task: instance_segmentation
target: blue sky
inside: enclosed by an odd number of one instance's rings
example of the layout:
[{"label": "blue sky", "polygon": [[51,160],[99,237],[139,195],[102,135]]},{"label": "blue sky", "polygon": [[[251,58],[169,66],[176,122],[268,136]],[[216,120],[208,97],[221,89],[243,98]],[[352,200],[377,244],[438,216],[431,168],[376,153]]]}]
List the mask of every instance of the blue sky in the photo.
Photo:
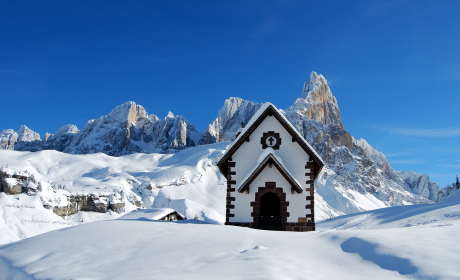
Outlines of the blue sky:
[{"label": "blue sky", "polygon": [[87,120],[109,113],[116,106],[130,100],[144,106],[148,113],[164,118],[169,110],[188,119],[201,131],[215,118],[225,99],[234,96],[257,102],[271,101],[279,108],[287,108],[300,96],[303,85],[312,70],[324,75],[338,101],[345,127],[356,138],[364,138],[374,147],[385,154],[395,170],[413,170],[419,173],[428,173],[431,179],[443,187],[460,175],[460,14],[460,1],[44,1],[0,1],[0,95],[2,102],[0,113],[0,129],[12,128],[17,131],[22,123],[43,135],[46,131],[53,133],[62,125],[70,123],[82,128]]}]

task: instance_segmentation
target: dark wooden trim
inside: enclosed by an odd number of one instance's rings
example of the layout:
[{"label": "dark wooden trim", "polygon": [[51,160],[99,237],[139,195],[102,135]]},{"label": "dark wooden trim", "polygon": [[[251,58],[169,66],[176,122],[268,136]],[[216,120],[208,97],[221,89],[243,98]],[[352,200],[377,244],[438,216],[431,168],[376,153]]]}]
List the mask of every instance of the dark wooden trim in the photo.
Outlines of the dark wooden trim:
[{"label": "dark wooden trim", "polygon": [[269,147],[266,142],[266,139],[269,137],[273,137],[276,139],[276,143],[275,145],[270,148],[272,148],[277,151],[282,143],[282,139],[280,138],[280,134],[273,131],[267,131],[269,132],[264,132],[261,138],[262,149],[265,149]]},{"label": "dark wooden trim", "polygon": [[252,223],[248,223],[226,222],[225,225],[231,225],[248,227],[253,228],[258,228],[259,224],[258,220],[260,213],[260,200],[265,193],[270,192],[274,193],[278,195],[280,199],[280,211],[282,222],[282,231],[296,231],[300,232],[309,231],[315,231],[314,215],[314,211],[312,208],[311,213],[313,214],[306,214],[306,217],[310,222],[303,223],[287,222],[287,218],[291,215],[287,210],[289,205],[289,201],[286,201],[286,193],[284,193],[283,188],[277,187],[275,182],[266,182],[264,187],[258,187],[257,191],[254,196],[255,196],[255,201],[251,202],[250,205],[253,209],[250,216],[254,218]]},{"label": "dark wooden trim", "polygon": [[226,223],[229,222],[229,217],[234,217],[234,213],[231,213],[231,210],[235,208],[235,205],[232,204],[232,201],[235,201],[235,197],[232,196],[232,194],[236,189],[231,186],[237,183],[233,180],[232,181],[232,176],[236,175],[236,171],[232,171],[231,169],[236,166],[236,162],[231,162],[232,158],[230,156],[228,163],[227,162],[228,173],[226,177],[227,179],[227,186],[226,207]]},{"label": "dark wooden trim", "polygon": [[301,193],[303,192],[302,187],[297,184],[296,182],[286,170],[272,154],[270,153],[259,165],[256,169],[249,177],[241,186],[238,190],[238,192],[243,193],[255,179],[263,170],[270,162],[274,165],[287,181],[288,181],[292,188],[294,188],[297,193]]},{"label": "dark wooden trim", "polygon": [[306,141],[298,133],[294,132],[292,128],[274,107],[275,106],[269,105],[265,110],[242,135],[238,138],[236,143],[229,149],[219,161],[217,165],[223,175],[224,174],[227,178],[227,168],[228,160],[239,148],[243,144],[247,137],[251,135],[255,130],[263,121],[267,116],[271,115],[275,116],[280,123],[291,135],[299,144],[314,162],[314,180],[318,176],[324,166],[324,163],[321,158],[318,157],[314,151],[313,153],[313,148],[308,146],[304,141]]}]

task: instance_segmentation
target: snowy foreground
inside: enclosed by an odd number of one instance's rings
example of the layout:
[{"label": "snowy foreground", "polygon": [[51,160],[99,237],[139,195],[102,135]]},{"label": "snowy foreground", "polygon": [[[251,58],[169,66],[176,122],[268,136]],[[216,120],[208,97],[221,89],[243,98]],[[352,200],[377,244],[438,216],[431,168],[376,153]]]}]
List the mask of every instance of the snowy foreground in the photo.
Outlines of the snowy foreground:
[{"label": "snowy foreground", "polygon": [[460,221],[460,192],[456,192],[441,203],[426,205],[416,205],[392,207],[338,217],[318,223],[316,232],[303,233],[266,231],[211,224],[193,220],[174,222],[151,221],[144,218],[131,219],[123,218],[80,225],[57,230],[0,247],[0,279],[211,279],[411,279],[460,279],[460,247],[459,243]]},{"label": "snowy foreground", "polygon": [[[42,186],[42,190],[31,196],[25,193],[10,195],[0,192],[0,245],[16,241],[49,231],[90,222],[118,218],[121,214],[114,212],[101,213],[80,211],[75,214],[62,218],[43,206],[44,202],[51,207],[67,208],[70,204],[69,195],[93,195],[97,197],[100,204],[106,205],[109,198],[125,204],[125,212],[138,208],[131,202],[140,201],[145,208],[172,208],[189,218],[195,218],[212,224],[223,224],[225,220],[226,181],[214,164],[226,149],[228,141],[189,149],[173,154],[135,154],[118,157],[113,157],[103,154],[73,155],[50,150],[35,152],[22,152],[7,150],[0,150],[0,171],[16,174],[31,174]],[[324,219],[342,214],[329,205],[320,194],[315,194],[315,210],[316,220]],[[385,207],[383,203],[372,203],[376,199],[370,196],[372,200],[360,196],[356,203],[367,206],[366,210]],[[326,196],[329,201],[337,201]]]}]

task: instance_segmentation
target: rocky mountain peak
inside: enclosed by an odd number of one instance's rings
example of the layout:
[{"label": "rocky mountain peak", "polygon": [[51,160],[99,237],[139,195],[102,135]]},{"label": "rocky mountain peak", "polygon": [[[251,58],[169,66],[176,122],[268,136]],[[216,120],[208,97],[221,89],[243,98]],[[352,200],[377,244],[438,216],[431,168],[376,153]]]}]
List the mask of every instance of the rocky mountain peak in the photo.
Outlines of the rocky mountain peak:
[{"label": "rocky mountain peak", "polygon": [[79,132],[79,130],[76,125],[68,124],[67,124],[58,129],[54,136],[56,136],[68,133],[72,133],[74,134]]},{"label": "rocky mountain peak", "polygon": [[21,142],[32,142],[36,140],[40,140],[41,139],[39,134],[36,132],[30,129],[27,126],[23,125],[22,124],[18,132],[18,141]]},{"label": "rocky mountain peak", "polygon": [[305,115],[310,119],[320,121],[325,125],[337,126],[343,129],[343,125],[341,122],[341,116],[337,101],[333,95],[324,76],[313,71],[310,75],[309,81],[305,82],[304,85],[302,95],[295,101],[294,105],[287,109],[288,112],[294,110],[299,114]]},{"label": "rocky mountain peak", "polygon": [[42,141],[45,142],[51,137],[53,136],[53,134],[46,132],[42,137]]},{"label": "rocky mountain peak", "polygon": [[126,122],[124,121],[132,122],[136,122],[140,119],[147,118],[148,116],[143,106],[139,105],[136,105],[136,103],[132,101],[129,101],[125,103],[115,107],[107,116],[107,119],[111,121],[112,122]]},{"label": "rocky mountain peak", "polygon": [[313,91],[317,88],[322,86],[324,85],[328,86],[327,81],[323,75],[319,74],[318,75],[315,71],[311,71],[310,77],[308,81],[304,83],[303,91],[301,97],[299,98],[307,98],[309,93],[309,92]]},{"label": "rocky mountain peak", "polygon": [[236,97],[231,97],[225,100],[223,107],[219,109],[218,116],[208,127],[197,144],[202,145],[225,141],[232,141],[235,137],[236,134],[242,123],[247,123],[252,117],[262,104],[249,101]]},{"label": "rocky mountain peak", "polygon": [[168,111],[168,113],[165,119],[168,118],[175,118],[174,114],[170,111]]},{"label": "rocky mountain peak", "polygon": [[0,149],[14,149],[14,144],[16,143],[18,136],[18,134],[12,129],[4,129],[0,134]]},{"label": "rocky mountain peak", "polygon": [[421,175],[409,170],[407,171],[402,171],[398,172],[401,177],[413,193],[417,194],[421,196],[426,197],[433,201],[439,201],[445,196],[440,187],[434,182],[430,182],[429,175],[425,174]]}]

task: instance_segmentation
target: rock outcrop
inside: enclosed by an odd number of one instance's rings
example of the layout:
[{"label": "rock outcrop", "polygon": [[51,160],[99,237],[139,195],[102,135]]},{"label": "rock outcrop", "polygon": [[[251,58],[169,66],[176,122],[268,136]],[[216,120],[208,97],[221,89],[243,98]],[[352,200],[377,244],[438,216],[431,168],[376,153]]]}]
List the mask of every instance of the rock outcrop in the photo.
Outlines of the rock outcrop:
[{"label": "rock outcrop", "polygon": [[290,108],[286,109],[285,114],[307,140],[312,144],[327,163],[322,176],[318,181],[317,191],[332,206],[345,213],[367,210],[364,205],[368,202],[376,208],[386,206],[391,206],[404,204],[427,203],[438,202],[443,196],[436,184],[429,185],[430,191],[419,192],[418,189],[409,187],[402,176],[391,167],[384,155],[373,148],[363,139],[355,140],[346,130],[342,122],[337,100],[332,94],[326,79],[322,76],[312,71],[309,81],[305,83],[302,94]]},{"label": "rock outcrop", "polygon": [[3,192],[9,195],[12,195],[19,194],[25,191],[27,186],[27,181],[28,177],[23,174],[9,174],[9,173],[2,170],[0,170],[0,192]]},{"label": "rock outcrop", "polygon": [[125,191],[121,191],[114,189],[110,191],[98,193],[71,193],[65,189],[65,186],[59,186],[51,185],[38,179],[33,175],[25,171],[17,171],[13,172],[7,168],[2,167],[0,170],[0,192],[10,195],[16,195],[24,193],[30,196],[38,196],[43,207],[51,210],[56,214],[62,217],[74,214],[80,211],[95,212],[104,213],[110,210],[118,213],[125,212],[126,202],[138,207],[145,208],[143,203],[141,197],[129,190]]},{"label": "rock outcrop", "polygon": [[420,175],[412,171],[400,171],[398,173],[413,193],[420,195],[420,196],[428,198],[433,201],[440,201],[445,195],[441,188],[434,182],[430,182],[429,175],[427,174]]},{"label": "rock outcrop", "polygon": [[170,111],[163,121],[154,115],[148,115],[143,107],[132,102],[127,102],[114,108],[111,113],[94,120],[89,120],[83,129],[79,130],[75,125],[68,124],[63,126],[54,134],[46,133],[41,140],[40,135],[23,125],[17,133],[10,129],[4,130],[0,135],[0,148],[22,151],[54,150],[74,154],[85,154],[102,152],[112,156],[118,156],[135,153],[144,153],[155,152],[164,153],[173,152],[195,146],[201,135],[189,121],[182,116],[174,116]]},{"label": "rock outcrop", "polygon": [[[312,72],[309,80],[305,83],[300,97],[288,108],[283,113],[309,143],[311,143],[327,164],[322,175],[317,181],[317,193],[339,212],[350,213],[395,205],[438,202],[445,195],[435,183],[430,183],[427,175],[420,175],[409,172],[396,172],[390,165],[383,154],[375,150],[363,139],[354,139],[344,126],[336,97],[332,93],[323,75]],[[38,134],[23,125],[17,133],[10,129],[4,130],[0,135],[0,148],[27,151],[35,151],[51,149],[73,154],[103,153],[114,156],[118,156],[135,153],[166,153],[175,152],[193,146],[233,140],[239,129],[249,121],[262,104],[250,102],[239,98],[233,97],[225,100],[223,107],[218,112],[217,118],[211,123],[203,134],[197,132],[194,125],[181,116],[176,116],[170,112],[163,120],[154,115],[148,115],[143,107],[132,102],[127,102],[113,109],[109,114],[88,122],[82,130],[72,125],[63,126],[54,134],[46,133],[41,140]],[[69,200],[68,205],[78,205],[74,207],[105,211],[109,204],[103,207],[98,205],[92,197],[81,199],[77,197]],[[11,192],[17,192],[19,188],[12,180],[3,186]],[[109,206],[116,209],[123,207],[115,202]],[[98,199],[107,200],[103,195]]]},{"label": "rock outcrop", "polygon": [[[342,122],[341,116],[336,97],[334,97],[324,77],[312,71],[309,81],[304,84],[301,96],[288,108],[283,112],[289,120],[305,138],[319,153],[326,163],[323,174],[317,181],[317,193],[330,205],[340,212],[350,213],[403,204],[430,203],[439,201],[444,195],[437,185],[428,181],[426,176],[417,185],[394,170],[390,165],[383,154],[375,150],[363,139],[355,140],[345,128]],[[224,105],[219,111],[218,117],[208,128],[208,139],[213,137],[218,141],[229,141],[239,127],[235,124],[243,119],[234,117],[243,115],[246,122],[251,118],[254,112],[252,108],[258,108],[257,104],[235,98],[227,99]],[[249,108],[248,114],[243,114],[240,110]],[[244,107],[238,104],[246,104]]]},{"label": "rock outcrop", "polygon": [[244,100],[236,97],[232,97],[224,101],[224,105],[218,112],[218,117],[211,123],[203,134],[203,136],[197,144],[202,145],[226,141],[232,141],[235,137],[236,131],[249,121],[262,104]]},{"label": "rock outcrop", "polygon": [[12,129],[4,129],[0,134],[0,148],[3,149],[14,150],[14,146],[17,141],[18,137],[18,134]]}]

